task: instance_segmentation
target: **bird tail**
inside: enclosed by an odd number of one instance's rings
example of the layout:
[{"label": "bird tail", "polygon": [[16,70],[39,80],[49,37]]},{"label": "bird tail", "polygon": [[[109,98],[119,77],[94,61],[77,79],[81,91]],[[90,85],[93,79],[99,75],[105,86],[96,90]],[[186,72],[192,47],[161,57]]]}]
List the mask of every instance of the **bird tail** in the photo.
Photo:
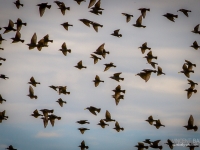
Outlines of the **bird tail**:
[{"label": "bird tail", "polygon": [[22,6],[23,8],[23,4],[19,4]]},{"label": "bird tail", "polygon": [[47,5],[47,8],[50,9],[51,7],[51,5]]},{"label": "bird tail", "polygon": [[27,24],[28,23],[24,23],[22,24],[26,26]]},{"label": "bird tail", "polygon": [[100,27],[103,27],[103,25],[100,25]]},{"label": "bird tail", "polygon": [[161,150],[162,149],[162,145],[157,147],[160,149]]},{"label": "bird tail", "polygon": [[108,54],[110,54],[110,52],[105,52]]},{"label": "bird tail", "polygon": [[57,117],[58,120],[61,120],[61,117]]},{"label": "bird tail", "polygon": [[125,78],[121,78],[122,82],[124,79]]},{"label": "bird tail", "polygon": [[178,18],[178,15],[174,15],[175,18]]},{"label": "bird tail", "polygon": [[157,59],[157,56],[155,56],[155,59]]},{"label": "bird tail", "polygon": [[49,111],[52,113],[55,111],[53,109]]},{"label": "bird tail", "polygon": [[145,149],[148,149],[148,146],[144,146]]},{"label": "bird tail", "polygon": [[90,147],[88,146],[84,147],[87,149]]},{"label": "bird tail", "polygon": [[122,132],[124,129],[125,128],[121,128]]},{"label": "bird tail", "polygon": [[67,94],[70,94],[70,92],[67,92]]},{"label": "bird tail", "polygon": [[34,96],[35,99],[37,99],[37,96]]},{"label": "bird tail", "polygon": [[194,90],[194,93],[197,93],[197,90]]},{"label": "bird tail", "polygon": [[67,50],[70,52],[68,53],[71,53],[71,49]]},{"label": "bird tail", "polygon": [[147,9],[147,11],[150,11],[150,9]]},{"label": "bird tail", "polygon": [[49,40],[49,42],[53,43],[53,40]]},{"label": "bird tail", "polygon": [[195,132],[196,130],[197,132],[198,128],[195,124],[194,129]]},{"label": "bird tail", "polygon": [[196,64],[193,64],[194,67],[196,67]]},{"label": "bird tail", "polygon": [[101,11],[98,13],[102,15],[102,11]]},{"label": "bird tail", "polygon": [[24,40],[21,40],[22,43],[24,43]]},{"label": "bird tail", "polygon": [[68,10],[70,10],[70,7],[65,8]]},{"label": "bird tail", "polygon": [[97,112],[100,113],[101,109],[100,107],[98,110],[97,108]]},{"label": "bird tail", "polygon": [[126,90],[122,90],[122,91],[124,94]]}]

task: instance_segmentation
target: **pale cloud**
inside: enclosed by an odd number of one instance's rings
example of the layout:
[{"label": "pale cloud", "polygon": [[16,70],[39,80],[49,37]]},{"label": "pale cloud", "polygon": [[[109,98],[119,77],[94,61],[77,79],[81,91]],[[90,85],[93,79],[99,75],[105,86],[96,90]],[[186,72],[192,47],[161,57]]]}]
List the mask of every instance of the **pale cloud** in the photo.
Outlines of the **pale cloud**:
[{"label": "pale cloud", "polygon": [[35,136],[37,138],[52,138],[61,137],[62,135],[62,134],[55,132],[47,132],[42,131],[38,132]]}]

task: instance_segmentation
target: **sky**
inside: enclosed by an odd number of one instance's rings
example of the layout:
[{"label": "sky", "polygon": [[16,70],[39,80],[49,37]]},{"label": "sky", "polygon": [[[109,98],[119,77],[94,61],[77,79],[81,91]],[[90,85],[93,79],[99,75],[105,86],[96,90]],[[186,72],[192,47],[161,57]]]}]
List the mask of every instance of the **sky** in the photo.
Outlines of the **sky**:
[{"label": "sky", "polygon": [[[190,73],[190,79],[200,84],[200,55],[199,50],[194,50],[191,46],[194,41],[200,44],[199,35],[191,32],[199,22],[200,8],[200,1],[192,0],[159,0],[128,0],[124,1],[118,0],[102,0],[100,6],[104,9],[102,15],[98,16],[89,12],[88,6],[89,0],[78,5],[74,0],[63,1],[66,6],[70,7],[70,11],[66,10],[66,14],[63,16],[53,0],[49,0],[50,9],[46,9],[44,15],[40,17],[37,4],[48,2],[43,0],[20,0],[25,5],[18,10],[12,0],[5,1],[1,0],[0,5],[0,33],[5,40],[0,46],[4,48],[0,53],[0,57],[6,58],[6,61],[1,61],[0,74],[4,74],[10,78],[6,80],[0,79],[0,94],[7,101],[0,105],[0,112],[6,109],[6,114],[9,118],[0,123],[0,149],[4,149],[10,145],[20,150],[30,149],[51,150],[57,149],[62,150],[69,149],[78,150],[80,143],[84,140],[89,149],[98,150],[102,149],[107,150],[113,149],[118,150],[124,149],[129,150],[138,149],[134,146],[146,139],[159,140],[164,150],[169,149],[166,143],[167,139],[191,142],[195,140],[200,142],[200,131],[188,131],[183,126],[187,125],[189,117],[193,115],[195,125],[200,126],[200,107],[199,95],[200,87],[196,85],[197,92],[188,99],[185,89],[190,88],[185,74],[177,73],[182,70],[182,66],[187,59],[195,64],[194,73]],[[139,48],[145,41],[151,49],[153,54],[158,57],[156,61],[166,75],[159,76],[152,74],[148,82],[135,75],[145,69],[153,69],[143,57],[148,53],[142,54]],[[44,128],[42,119],[30,116],[35,109],[54,109],[54,114],[61,117],[61,120],[56,120],[53,128],[50,123]],[[15,36],[14,31],[4,34],[4,27],[8,26],[9,19],[16,23],[18,18],[27,23],[20,31],[24,43],[12,43],[11,38]],[[40,51],[36,49],[29,50],[27,45],[35,32],[39,41],[47,34],[54,41]],[[104,119],[106,110],[110,112],[113,119],[117,120],[124,131],[114,131],[115,123],[110,121],[108,126],[104,129],[97,125],[100,119]],[[91,55],[102,43],[106,43],[104,48],[111,53],[94,64]],[[125,90],[124,98],[117,106],[111,95],[115,94],[112,90],[119,85]],[[133,26],[141,13],[138,8],[150,8],[142,22],[147,28],[137,28]],[[33,88],[35,93],[38,97],[37,100],[29,98],[29,81],[32,76],[41,84]],[[160,119],[165,126],[158,129],[144,121],[151,115],[156,119]],[[103,25],[97,32],[91,27],[86,26],[78,19],[88,19]],[[48,86],[50,85],[61,86],[66,86],[71,95],[60,95]],[[96,117],[84,108],[92,106],[102,109]],[[59,50],[64,41],[71,52],[65,56]],[[118,82],[109,77],[118,72],[122,72],[121,76],[125,80]],[[178,15],[174,23],[162,15],[169,13]],[[112,62],[117,66],[104,72],[104,64]],[[93,81],[97,74],[104,82],[95,87]],[[188,18],[181,12],[176,11],[182,8],[192,10]],[[88,68],[80,70],[74,67],[80,60]],[[61,25],[65,21],[73,25],[67,32]],[[126,18],[120,13],[128,13],[133,15],[130,22],[126,23]],[[112,36],[113,31],[119,28],[122,38]],[[62,108],[56,101],[60,98],[67,102]],[[75,123],[79,120],[88,120],[90,124],[82,125]],[[78,131],[81,126],[91,129],[82,134]],[[174,149],[189,149],[177,145]]]}]

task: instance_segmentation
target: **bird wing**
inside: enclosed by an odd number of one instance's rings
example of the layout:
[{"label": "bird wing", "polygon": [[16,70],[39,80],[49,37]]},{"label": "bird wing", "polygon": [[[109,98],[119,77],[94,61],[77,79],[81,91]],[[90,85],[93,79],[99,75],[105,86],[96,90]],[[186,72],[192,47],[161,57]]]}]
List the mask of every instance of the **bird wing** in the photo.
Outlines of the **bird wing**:
[{"label": "bird wing", "polygon": [[96,82],[94,82],[96,88],[99,84],[99,83],[97,80]]},{"label": "bird wing", "polygon": [[193,126],[194,120],[192,115],[190,115],[190,117],[188,121],[188,126]]},{"label": "bird wing", "polygon": [[159,65],[158,68],[158,72],[162,73],[162,69]]},{"label": "bird wing", "polygon": [[188,13],[185,9],[184,11],[182,11],[188,18]]},{"label": "bird wing", "polygon": [[193,44],[196,48],[198,45],[199,44],[195,41],[194,40]]},{"label": "bird wing", "polygon": [[63,107],[63,103],[64,102],[60,101],[58,102],[61,107]]},{"label": "bird wing", "polygon": [[118,121],[116,121],[115,126],[116,128],[120,128]]},{"label": "bird wing", "polygon": [[146,42],[142,44],[142,47],[147,47],[147,42]]},{"label": "bird wing", "polygon": [[54,126],[55,120],[55,118],[50,118],[50,122],[52,126]]},{"label": "bird wing", "polygon": [[81,147],[82,145],[84,148],[85,144],[84,139],[81,143]]},{"label": "bird wing", "polygon": [[153,119],[152,115],[148,117],[148,120],[153,120]]},{"label": "bird wing", "polygon": [[152,58],[153,54],[152,56],[152,51],[149,51],[147,54],[147,56],[151,56]]},{"label": "bird wing", "polygon": [[37,40],[37,36],[35,32],[31,39],[31,43],[34,44],[36,44]]},{"label": "bird wing", "polygon": [[106,119],[111,119],[111,115],[108,110],[106,110],[106,114],[105,115]]},{"label": "bird wing", "polygon": [[136,21],[136,25],[141,25],[142,23],[142,14]]},{"label": "bird wing", "polygon": [[31,77],[30,80],[32,83],[35,83],[35,81],[34,77]]},{"label": "bird wing", "polygon": [[88,7],[89,8],[93,6],[95,4],[96,0],[90,0]]},{"label": "bird wing", "polygon": [[85,19],[81,21],[87,26],[90,27],[90,23],[92,22],[86,19]]},{"label": "bird wing", "polygon": [[65,41],[62,45],[62,49],[67,49]]},{"label": "bird wing", "polygon": [[114,89],[118,91],[119,90],[121,90],[121,86],[119,85]]},{"label": "bird wing", "polygon": [[79,129],[82,134],[84,134],[85,130],[80,128]]},{"label": "bird wing", "polygon": [[120,29],[118,29],[114,31],[114,34],[118,34],[118,33]]},{"label": "bird wing", "polygon": [[104,70],[105,71],[106,71],[111,67],[107,65],[106,66]]},{"label": "bird wing", "polygon": [[34,95],[34,91],[32,87],[30,85],[29,88],[29,93],[30,95]]},{"label": "bird wing", "polygon": [[45,11],[45,7],[43,7],[39,6],[39,9],[40,17],[42,17]]},{"label": "bird wing", "polygon": [[143,17],[144,19],[146,15],[146,10],[144,8],[143,10],[142,8],[141,13]]},{"label": "bird wing", "polygon": [[48,124],[48,119],[47,118],[43,118],[43,121],[44,127],[45,129]]},{"label": "bird wing", "polygon": [[122,73],[121,72],[119,73],[115,73],[114,76],[116,77],[120,77],[118,76]]},{"label": "bird wing", "polygon": [[105,43],[102,43],[104,44],[100,45],[96,51],[99,52],[103,53]]},{"label": "bird wing", "polygon": [[14,26],[14,24],[12,20],[9,20],[9,22],[8,27],[9,27],[13,28]]},{"label": "bird wing", "polygon": [[183,64],[182,69],[185,71],[189,70],[188,69],[186,65],[187,64]]},{"label": "bird wing", "polygon": [[95,80],[98,80],[99,82],[100,79],[98,75],[96,75]]},{"label": "bird wing", "polygon": [[18,31],[17,30],[15,37],[16,39],[20,39],[21,35],[22,34]]},{"label": "bird wing", "polygon": [[82,61],[83,60],[79,61],[77,65],[80,66],[82,66]]},{"label": "bird wing", "polygon": [[37,108],[33,113],[33,114],[38,115],[39,114]]},{"label": "bird wing", "polygon": [[62,14],[65,15],[65,8],[60,8]]},{"label": "bird wing", "polygon": [[150,79],[151,73],[152,72],[146,72],[144,78],[144,79],[146,82]]},{"label": "bird wing", "polygon": [[68,25],[63,25],[63,26],[67,31],[68,29]]},{"label": "bird wing", "polygon": [[92,24],[95,31],[98,32],[98,26],[97,25],[93,23],[94,24]]},{"label": "bird wing", "polygon": [[198,31],[199,25],[199,24],[195,26],[194,31]]},{"label": "bird wing", "polygon": [[95,4],[95,8],[100,8],[101,2],[101,0],[100,0]]}]

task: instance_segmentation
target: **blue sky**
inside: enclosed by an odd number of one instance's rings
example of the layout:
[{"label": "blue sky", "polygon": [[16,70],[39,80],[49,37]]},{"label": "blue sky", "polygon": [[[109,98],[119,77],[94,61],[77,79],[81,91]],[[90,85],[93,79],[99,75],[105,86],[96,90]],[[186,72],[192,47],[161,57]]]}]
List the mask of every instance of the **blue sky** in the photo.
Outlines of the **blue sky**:
[{"label": "blue sky", "polygon": [[[200,23],[199,18],[200,12],[199,8],[200,2],[195,0],[181,0],[169,1],[143,0],[109,1],[101,0],[101,7],[105,9],[102,15],[97,16],[89,12],[88,6],[89,0],[78,5],[74,0],[62,1],[71,9],[63,16],[55,3],[51,0],[47,1],[51,5],[51,9],[46,9],[43,17],[40,17],[37,5],[45,0],[21,1],[25,6],[17,9],[13,3],[14,1],[0,1],[0,27],[6,27],[10,19],[15,23],[19,17],[28,24],[20,29],[21,37],[26,42],[11,44],[11,38],[15,36],[15,32],[10,32],[3,35],[4,29],[0,30],[2,37],[6,39],[0,46],[4,48],[4,51],[0,51],[0,57],[7,58],[0,68],[0,74],[4,74],[8,76],[8,80],[0,79],[0,93],[7,101],[0,105],[0,111],[6,110],[6,114],[10,117],[0,124],[0,149],[4,149],[10,145],[12,145],[18,149],[23,150],[27,149],[31,150],[35,149],[48,150],[58,149],[62,150],[67,149],[77,149],[83,139],[90,149],[98,150],[103,149],[108,150],[113,149],[118,150],[123,149],[132,150],[137,143],[149,137],[152,141],[160,139],[164,150],[170,149],[164,143],[169,139],[180,139],[199,138],[199,131],[187,131],[183,126],[187,124],[189,116],[193,115],[195,125],[200,126],[199,93],[194,94],[188,101],[185,89],[189,88],[186,77],[178,72],[182,70],[182,66],[186,59],[197,65],[190,79],[200,84],[200,65],[199,52],[190,47],[195,40],[200,44],[199,35],[191,32],[196,25]],[[139,48],[144,42],[147,42],[154,55],[159,57],[156,61],[166,74],[166,75],[159,76],[152,74],[150,79],[147,83],[138,76],[134,76],[143,69],[153,69],[143,57],[147,54],[142,54]],[[63,118],[56,122],[54,127],[48,124],[47,128],[43,128],[43,123],[41,119],[30,116],[35,109],[54,109],[54,114]],[[36,33],[38,41],[47,34],[54,42],[48,44],[49,48],[43,48],[41,52],[36,49],[29,50],[27,45],[30,41],[33,33]],[[110,112],[112,116],[125,130],[118,133],[114,129],[114,122],[109,123],[109,127],[103,129],[97,125],[100,119],[104,119],[106,110]],[[94,65],[93,60],[89,57],[102,43],[105,43],[105,49],[111,53]],[[41,84],[34,88],[34,92],[38,96],[38,100],[32,100],[27,96],[29,87],[28,81],[32,76]],[[126,90],[123,101],[122,99],[116,107],[113,97],[112,90],[119,85]],[[143,20],[143,24],[147,26],[145,29],[134,27],[135,22],[140,15],[140,11],[138,9],[143,7],[151,9]],[[88,27],[78,20],[84,18],[103,24],[103,28],[99,28],[98,34],[92,27]],[[150,126],[145,120],[151,115],[156,119],[160,119],[165,126],[157,130],[154,126]],[[49,85],[66,86],[71,95],[60,95],[50,88]],[[96,116],[92,115],[89,111],[83,109],[90,106],[101,108],[101,112]],[[65,57],[59,50],[64,42],[72,52]],[[120,76],[124,78],[124,81],[117,82],[109,78],[109,77],[118,72],[123,72]],[[161,16],[167,13],[177,14],[178,18],[173,23],[163,16]],[[113,62],[117,67],[104,72],[104,64]],[[182,13],[176,11],[182,8],[192,10],[188,18]],[[126,23],[125,18],[121,13],[129,13],[134,16],[129,23]],[[95,87],[93,81],[97,74],[104,82]],[[111,35],[115,29],[120,29],[123,38],[118,38]],[[87,69],[78,70],[75,66],[81,59]],[[74,25],[67,32],[60,24],[67,22]],[[80,125],[75,122],[82,119],[87,119],[91,123],[88,125]],[[68,102],[62,108],[55,102],[60,98]],[[86,127],[90,129],[82,135],[77,129],[81,127]],[[176,147],[173,149],[188,149],[184,147]],[[199,86],[195,88],[199,91]]]}]

